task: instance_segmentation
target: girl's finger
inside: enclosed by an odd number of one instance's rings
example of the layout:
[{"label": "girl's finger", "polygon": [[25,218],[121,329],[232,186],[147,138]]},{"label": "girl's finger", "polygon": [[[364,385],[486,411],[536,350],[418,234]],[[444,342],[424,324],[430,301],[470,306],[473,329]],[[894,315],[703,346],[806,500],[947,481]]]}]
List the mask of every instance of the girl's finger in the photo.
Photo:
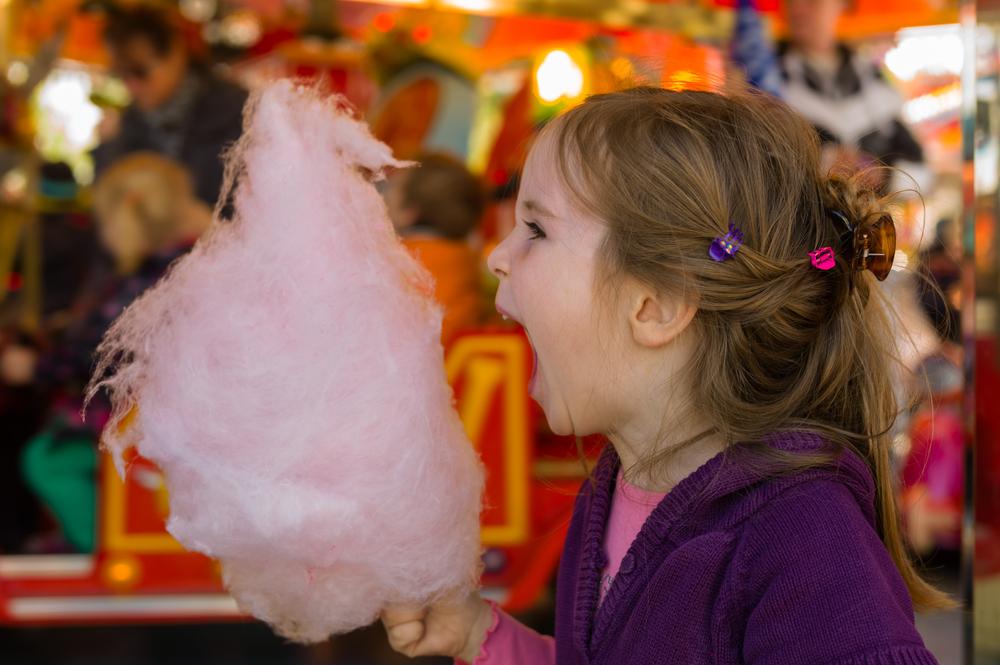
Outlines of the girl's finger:
[{"label": "girl's finger", "polygon": [[397,605],[385,608],[381,614],[381,619],[384,626],[391,646],[394,650],[411,655],[409,652],[418,644],[423,637],[425,629],[424,620],[426,613],[425,609],[415,606]]},{"label": "girl's finger", "polygon": [[388,639],[392,648],[409,656],[418,655],[414,652],[424,636],[425,628],[424,622],[417,620],[397,624],[387,629]]}]

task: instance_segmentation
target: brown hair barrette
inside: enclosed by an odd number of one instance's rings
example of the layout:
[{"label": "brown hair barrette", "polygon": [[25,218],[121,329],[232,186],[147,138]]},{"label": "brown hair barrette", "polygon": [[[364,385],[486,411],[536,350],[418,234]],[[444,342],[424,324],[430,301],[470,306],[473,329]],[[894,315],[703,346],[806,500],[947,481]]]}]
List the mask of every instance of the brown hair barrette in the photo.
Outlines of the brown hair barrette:
[{"label": "brown hair barrette", "polygon": [[835,267],[837,253],[844,257],[853,271],[870,270],[879,281],[884,281],[891,270],[895,256],[896,238],[895,226],[891,216],[885,213],[872,225],[852,225],[845,214],[838,210],[827,210],[828,215],[843,228],[837,250],[831,247],[821,247],[809,252],[811,264],[816,268],[825,271]]}]

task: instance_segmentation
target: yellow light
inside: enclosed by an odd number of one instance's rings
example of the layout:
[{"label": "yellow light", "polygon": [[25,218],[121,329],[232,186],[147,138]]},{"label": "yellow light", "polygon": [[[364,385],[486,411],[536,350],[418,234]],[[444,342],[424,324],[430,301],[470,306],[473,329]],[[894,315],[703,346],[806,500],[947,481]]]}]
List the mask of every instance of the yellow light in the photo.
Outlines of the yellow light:
[{"label": "yellow light", "polygon": [[632,78],[634,73],[633,65],[629,59],[625,57],[618,57],[613,60],[610,67],[612,73],[618,80],[628,80]]},{"label": "yellow light", "polygon": [[[384,5],[391,5],[413,7],[423,7],[430,4],[430,0],[380,0],[379,4]],[[366,2],[369,0],[349,0],[352,2]]]},{"label": "yellow light", "polygon": [[6,75],[10,84],[16,87],[26,83],[30,75],[29,67],[23,61],[15,60],[10,63],[7,69]]},{"label": "yellow light", "polygon": [[262,28],[259,18],[254,14],[248,11],[240,11],[229,15],[221,23],[221,35],[224,41],[230,45],[239,48],[247,48],[257,43],[262,35]]},{"label": "yellow light", "polygon": [[664,87],[674,91],[681,91],[689,89],[701,81],[701,77],[696,73],[686,70],[679,70],[671,74]]},{"label": "yellow light", "polygon": [[46,124],[47,131],[40,131],[37,139],[41,152],[46,155],[60,149],[72,152],[80,152],[92,145],[96,140],[96,129],[102,115],[101,110],[91,102],[92,81],[89,74],[82,69],[66,68],[56,68],[41,85],[38,94],[38,103]]},{"label": "yellow light", "polygon": [[549,51],[538,68],[536,74],[536,80],[539,97],[546,103],[553,103],[563,98],[574,99],[582,94],[584,78],[582,69],[570,56],[566,51],[558,50]]},{"label": "yellow light", "polygon": [[0,196],[5,203],[11,204],[15,204],[23,200],[27,192],[29,181],[27,176],[23,170],[19,168],[14,168],[7,172],[0,180]]},{"label": "yellow light", "polygon": [[497,4],[495,0],[441,0],[441,4],[448,7],[471,12],[491,12],[497,10]]}]

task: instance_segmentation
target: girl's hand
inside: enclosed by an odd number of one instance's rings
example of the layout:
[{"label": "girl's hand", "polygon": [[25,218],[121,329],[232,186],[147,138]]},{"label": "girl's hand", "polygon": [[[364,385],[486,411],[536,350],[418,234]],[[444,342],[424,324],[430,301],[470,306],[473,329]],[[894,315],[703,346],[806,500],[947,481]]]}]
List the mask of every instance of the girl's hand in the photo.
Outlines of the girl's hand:
[{"label": "girl's hand", "polygon": [[381,616],[391,648],[409,657],[436,655],[457,658],[471,664],[478,656],[492,619],[492,607],[477,594],[473,593],[463,600],[453,601],[443,601],[428,607],[398,605],[386,608]]}]

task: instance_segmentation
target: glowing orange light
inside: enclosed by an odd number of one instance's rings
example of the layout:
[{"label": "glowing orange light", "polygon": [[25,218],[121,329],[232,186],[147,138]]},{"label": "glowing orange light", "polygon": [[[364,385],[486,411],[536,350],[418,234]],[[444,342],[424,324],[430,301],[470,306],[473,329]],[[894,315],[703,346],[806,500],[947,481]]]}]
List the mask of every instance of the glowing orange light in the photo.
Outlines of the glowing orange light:
[{"label": "glowing orange light", "polygon": [[395,18],[389,13],[384,12],[376,15],[373,20],[374,28],[380,32],[389,32],[395,25]]},{"label": "glowing orange light", "polygon": [[664,87],[674,91],[679,91],[697,89],[701,89],[702,77],[698,74],[694,72],[686,70],[679,70],[671,74],[665,83]]},{"label": "glowing orange light", "polygon": [[125,590],[133,587],[138,583],[141,572],[141,565],[137,559],[128,555],[116,555],[108,558],[102,567],[101,574],[106,584],[114,590]]},{"label": "glowing orange light", "polygon": [[430,41],[432,36],[432,32],[430,27],[426,25],[417,25],[412,31],[412,37],[414,41],[420,44],[424,44]]},{"label": "glowing orange light", "polygon": [[619,79],[624,80],[630,79],[634,74],[633,65],[629,59],[625,57],[618,57],[612,61],[610,68],[613,75]]}]

